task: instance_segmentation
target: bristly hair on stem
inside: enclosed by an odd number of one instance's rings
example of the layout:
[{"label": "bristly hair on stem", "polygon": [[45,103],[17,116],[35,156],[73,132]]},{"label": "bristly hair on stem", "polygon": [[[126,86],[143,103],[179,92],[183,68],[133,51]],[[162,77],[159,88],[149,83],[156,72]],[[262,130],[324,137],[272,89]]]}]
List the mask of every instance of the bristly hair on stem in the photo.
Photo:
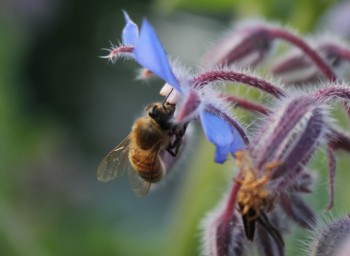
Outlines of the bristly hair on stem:
[{"label": "bristly hair on stem", "polygon": [[331,255],[336,256],[345,256],[350,255],[350,219],[349,215],[338,218],[331,217],[327,220],[324,216],[324,220],[320,221],[316,228],[310,232],[312,237],[312,241],[307,249],[306,255],[311,256],[327,256]]},{"label": "bristly hair on stem", "polygon": [[259,22],[253,21],[250,22],[244,21],[226,37],[223,38],[221,42],[214,46],[204,59],[203,64],[210,67],[218,67],[229,66],[233,64],[240,67],[253,67],[264,60],[276,40],[281,40],[288,43],[301,50],[321,71],[329,81],[334,82],[338,79],[337,78],[330,66],[322,58],[315,49],[312,48],[306,40],[290,29],[278,25],[260,21]]},{"label": "bristly hair on stem", "polygon": [[[326,80],[330,80],[323,75],[321,71],[308,56],[304,54],[304,52],[299,49],[293,49],[283,56],[280,59],[272,68],[272,74],[276,77],[280,78],[284,83],[292,85],[300,85],[308,83],[317,84],[321,79]],[[345,42],[334,35],[329,34],[327,35],[322,35],[310,38],[307,41],[310,45],[330,67],[339,79],[343,79],[350,78],[345,74],[349,71],[350,65],[350,46]]]},{"label": "bristly hair on stem", "polygon": [[240,83],[257,88],[258,89],[274,96],[278,98],[285,96],[284,90],[273,84],[267,80],[260,78],[260,77],[248,74],[248,72],[243,72],[237,71],[230,69],[231,70],[225,69],[219,69],[221,70],[216,70],[205,72],[196,76],[191,81],[191,85],[192,83],[194,88],[201,88],[211,83],[218,82],[236,82]]}]

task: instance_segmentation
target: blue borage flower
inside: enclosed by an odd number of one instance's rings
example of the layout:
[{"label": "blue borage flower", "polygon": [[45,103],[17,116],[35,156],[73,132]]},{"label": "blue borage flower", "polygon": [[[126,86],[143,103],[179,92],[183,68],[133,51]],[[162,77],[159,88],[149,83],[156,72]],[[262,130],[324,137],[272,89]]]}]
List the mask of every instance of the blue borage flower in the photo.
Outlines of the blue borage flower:
[{"label": "blue borage flower", "polygon": [[[206,136],[208,140],[216,146],[215,161],[222,164],[226,159],[229,153],[234,154],[236,150],[243,150],[248,140],[244,130],[235,120],[231,118],[220,101],[225,102],[218,94],[210,94],[217,98],[209,100],[207,89],[191,86],[191,80],[180,82],[174,73],[172,67],[169,62],[168,57],[154,29],[146,19],[144,18],[140,31],[137,26],[130,18],[128,14],[124,11],[124,15],[126,23],[122,33],[122,45],[111,49],[109,54],[105,57],[113,61],[120,55],[126,55],[132,58],[145,68],[161,78],[174,90],[169,92],[180,99],[178,112],[181,117],[176,119],[180,122],[187,122],[194,118],[199,118]],[[185,103],[181,107],[181,101]],[[213,91],[208,89],[211,93]]]}]

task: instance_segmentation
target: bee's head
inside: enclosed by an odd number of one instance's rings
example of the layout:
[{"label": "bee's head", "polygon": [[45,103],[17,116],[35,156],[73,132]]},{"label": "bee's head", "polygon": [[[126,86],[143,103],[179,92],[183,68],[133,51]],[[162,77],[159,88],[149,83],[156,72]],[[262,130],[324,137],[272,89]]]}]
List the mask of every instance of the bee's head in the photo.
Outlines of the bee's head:
[{"label": "bee's head", "polygon": [[150,117],[156,121],[159,125],[164,126],[168,125],[168,124],[170,120],[173,116],[175,111],[175,105],[167,102],[162,102],[164,103],[155,103],[148,105],[145,109],[145,110]]}]

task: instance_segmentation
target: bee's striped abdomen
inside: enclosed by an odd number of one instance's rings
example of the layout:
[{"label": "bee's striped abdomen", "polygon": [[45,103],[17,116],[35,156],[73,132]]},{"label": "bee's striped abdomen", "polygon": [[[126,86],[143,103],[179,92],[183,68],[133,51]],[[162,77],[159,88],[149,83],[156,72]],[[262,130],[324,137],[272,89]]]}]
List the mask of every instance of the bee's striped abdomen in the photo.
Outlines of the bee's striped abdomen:
[{"label": "bee's striped abdomen", "polygon": [[162,176],[164,168],[160,158],[158,154],[158,152],[154,152],[150,153],[151,152],[138,149],[131,149],[129,153],[129,159],[131,164],[135,171],[137,171],[140,176],[146,181],[154,183],[160,180]]}]

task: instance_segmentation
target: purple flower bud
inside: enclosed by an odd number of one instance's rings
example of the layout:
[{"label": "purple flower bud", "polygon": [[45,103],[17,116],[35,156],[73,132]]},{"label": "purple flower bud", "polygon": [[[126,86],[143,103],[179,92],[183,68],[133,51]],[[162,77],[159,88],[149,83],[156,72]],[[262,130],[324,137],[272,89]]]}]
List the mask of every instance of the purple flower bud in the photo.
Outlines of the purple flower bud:
[{"label": "purple flower bud", "polygon": [[311,193],[311,188],[310,188],[313,183],[315,179],[315,173],[308,170],[303,167],[299,167],[303,169],[302,170],[292,186],[291,185],[291,190],[297,192],[307,193]]},{"label": "purple flower bud", "polygon": [[[321,71],[303,52],[297,51],[293,51],[285,56],[273,67],[272,71],[273,75],[278,77],[287,84],[297,84],[317,82],[321,79],[328,80]],[[349,70],[350,58],[350,51],[348,45],[333,37],[319,38],[313,40],[317,42],[314,47],[315,50],[332,69],[339,78],[346,78],[347,72]]]},{"label": "purple flower bud", "polygon": [[287,191],[285,192],[281,192],[280,196],[279,197],[279,204],[287,216],[299,225],[304,228],[311,229],[315,226],[316,216],[314,212],[311,208],[302,198],[302,197],[293,191]]},{"label": "purple flower bud", "polygon": [[[311,93],[307,95],[303,94],[287,98],[282,98],[281,102],[267,118],[255,136],[247,151],[236,151],[234,155],[240,171],[231,189],[230,196],[225,209],[220,216],[234,216],[238,208],[242,218],[243,226],[247,239],[253,241],[255,234],[260,255],[284,255],[284,243],[282,237],[283,228],[280,224],[284,216],[305,228],[311,229],[315,226],[316,220],[315,213],[307,203],[302,198],[300,192],[311,192],[310,186],[312,182],[312,176],[304,168],[322,142],[326,142],[333,147],[328,148],[329,153],[330,185],[330,207],[333,202],[333,185],[335,170],[334,150],[338,147],[348,150],[350,145],[348,137],[331,126],[329,122],[329,115],[326,105],[333,99],[350,99],[350,90],[345,86],[332,86]],[[233,228],[228,229],[229,223],[224,217],[218,217],[219,221],[215,225],[215,230],[226,237],[223,241],[230,241]],[[345,141],[340,143],[337,139]],[[278,210],[279,214],[274,213]]]},{"label": "purple flower bud", "polygon": [[[266,231],[263,226],[258,225],[257,228],[257,232],[256,236],[257,236],[256,240],[257,250],[260,256],[283,256],[284,254],[284,248],[282,247],[280,243],[276,242],[276,240],[271,234],[266,232]],[[270,216],[270,222],[272,218]],[[275,222],[273,225],[276,226]]]},{"label": "purple flower bud", "polygon": [[282,28],[273,28],[269,30],[269,34],[273,37],[277,39],[277,38],[287,42],[295,46],[300,49],[303,53],[304,55],[308,56],[311,61],[315,64],[326,78],[328,80],[332,82],[336,82],[337,78],[333,71],[330,67],[322,58],[303,38],[292,32],[286,29]]},{"label": "purple flower bud", "polygon": [[337,249],[335,254],[333,255],[338,256],[346,256],[350,255],[350,236],[349,234],[346,238],[346,241],[342,242],[342,244],[341,244],[339,249]]},{"label": "purple flower bud", "polygon": [[250,67],[255,65],[262,61],[271,47],[272,43],[277,39],[285,41],[298,48],[313,61],[328,80],[334,82],[336,77],[332,70],[316,51],[310,47],[306,41],[293,32],[285,28],[269,24],[262,24],[261,22],[258,24],[251,24],[248,26],[244,26],[231,35],[226,37],[223,41],[215,46],[211,52],[209,52],[202,62],[204,67],[212,67],[214,66],[221,67],[232,64],[241,67]]},{"label": "purple flower bud", "polygon": [[322,75],[317,68],[302,52],[298,51],[293,51],[279,60],[272,69],[272,74],[278,78],[282,81],[287,84],[299,84],[308,83],[319,80],[322,76]]},{"label": "purple flower bud", "polygon": [[231,213],[232,207],[227,208],[227,197],[224,197],[224,200],[211,212],[210,212],[202,222],[203,235],[202,238],[202,254],[206,256],[241,256],[248,255],[249,247],[245,238],[244,233],[243,226],[239,216],[238,212],[234,210]]},{"label": "purple flower bud", "polygon": [[309,248],[308,256],[327,256],[331,255],[338,256],[349,255],[350,229],[350,220],[349,215],[330,222],[325,223],[317,228],[313,232],[314,238]]},{"label": "purple flower bud", "polygon": [[289,178],[297,168],[301,162],[313,153],[314,149],[318,146],[319,140],[323,138],[323,134],[325,130],[324,117],[324,111],[322,107],[317,106],[316,101],[313,97],[307,96],[302,96],[286,100],[284,100],[282,105],[277,108],[276,112],[269,116],[265,123],[256,136],[251,146],[250,152],[259,170],[265,163],[274,162],[279,162],[282,164],[273,171],[272,177],[275,179],[285,174]]},{"label": "purple flower bud", "polygon": [[350,136],[337,128],[333,127],[331,127],[328,136],[328,140],[331,147],[335,150],[343,150],[349,152],[350,152]]},{"label": "purple flower bud", "polygon": [[202,61],[202,65],[205,67],[214,67],[212,66],[220,67],[234,64],[239,67],[252,67],[262,62],[269,53],[272,47],[273,39],[267,32],[265,28],[256,22],[257,23],[252,23],[240,25],[240,27],[231,32],[215,45],[212,48],[206,55]]}]

